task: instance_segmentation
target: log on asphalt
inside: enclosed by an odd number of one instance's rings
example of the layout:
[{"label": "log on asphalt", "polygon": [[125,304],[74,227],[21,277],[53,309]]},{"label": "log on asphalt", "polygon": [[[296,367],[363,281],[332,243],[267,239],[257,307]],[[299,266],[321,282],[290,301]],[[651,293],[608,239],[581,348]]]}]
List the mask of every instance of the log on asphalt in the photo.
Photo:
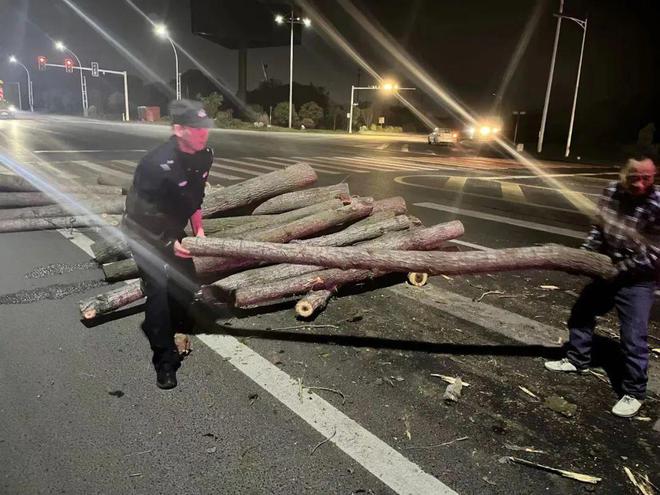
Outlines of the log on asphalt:
[{"label": "log on asphalt", "polygon": [[[305,238],[327,230],[332,227],[366,217],[371,213],[372,203],[361,199],[355,199],[348,205],[332,210],[325,210],[283,225],[278,225],[244,233],[245,238],[256,240],[283,243],[288,242],[293,239]],[[197,256],[193,258],[197,274],[205,276],[212,274],[236,270],[254,266],[261,262],[257,259],[247,257],[230,259],[226,258]]]},{"label": "log on asphalt", "polygon": [[106,281],[113,282],[135,278],[139,276],[139,270],[133,258],[128,258],[123,260],[107,263],[102,265],[102,269],[104,273]]},{"label": "log on asphalt", "polygon": [[286,193],[267,200],[255,208],[253,212],[256,215],[280,213],[305,207],[326,200],[350,196],[348,184],[342,182],[338,184],[329,186],[312,188],[303,190]]},{"label": "log on asphalt", "polygon": [[[464,232],[463,224],[457,220],[443,224],[440,224],[426,228],[416,228],[399,232],[393,232],[376,239],[364,243],[359,246],[364,249],[409,250],[428,250],[440,248],[445,241],[462,236]],[[239,289],[244,288],[248,290],[252,287],[258,286],[278,280],[284,280],[324,269],[325,267],[311,264],[291,264],[285,263],[241,272],[219,280],[210,285],[211,289],[217,291],[226,296]]]},{"label": "log on asphalt", "polygon": [[310,264],[345,269],[371,269],[395,272],[421,272],[433,275],[444,274],[453,275],[535,269],[546,270],[555,270],[595,277],[610,278],[617,274],[608,256],[597,253],[553,244],[538,246],[452,253],[386,250],[360,247],[321,247],[240,240],[187,238],[185,244],[194,256],[218,256],[259,259],[266,262]]},{"label": "log on asphalt", "polygon": [[119,226],[122,217],[118,215],[108,215],[102,214],[100,215],[55,217],[39,218],[13,219],[4,220],[0,219],[0,233],[33,231],[62,229],[71,228],[81,228],[103,226]]},{"label": "log on asphalt", "polygon": [[119,236],[114,233],[109,233],[100,240],[93,243],[90,247],[93,253],[95,261],[100,264],[103,264],[128,258],[131,255],[129,246],[123,236]]},{"label": "log on asphalt", "polygon": [[89,320],[108,313],[139,300],[144,297],[140,279],[135,279],[128,282],[120,287],[82,301],[79,304],[81,319],[85,320]]},{"label": "log on asphalt", "polygon": [[[30,207],[50,205],[58,203],[58,199],[51,195],[41,192],[0,192],[0,209]],[[110,199],[117,196],[115,194],[106,196],[96,195],[76,195],[68,196],[74,201],[84,201],[92,199]]]},{"label": "log on asphalt", "polygon": [[283,193],[303,188],[316,182],[318,176],[311,166],[305,163],[298,163],[287,168],[252,178],[237,184],[220,189],[213,189],[205,195],[203,207],[203,217],[209,217],[221,212],[257,203]]},{"label": "log on asphalt", "polygon": [[311,291],[297,302],[295,306],[295,311],[298,316],[302,318],[310,318],[315,312],[323,310],[326,306],[329,300],[334,294],[336,290],[331,290],[323,289],[325,290]]},{"label": "log on asphalt", "polygon": [[123,194],[127,194],[129,189],[132,185],[132,179],[126,178],[122,178],[107,174],[103,174],[97,177],[97,184],[105,186],[114,186],[120,188]]},{"label": "log on asphalt", "polygon": [[[57,191],[63,193],[94,194],[112,194],[121,195],[122,191],[120,187],[99,185],[72,185],[69,183],[49,183],[47,185],[52,187]],[[17,176],[5,175],[0,174],[0,191],[9,192],[39,192],[43,190],[22,177]],[[45,188],[48,193],[52,192],[50,188]]]},{"label": "log on asphalt", "polygon": [[107,199],[96,199],[86,200],[79,203],[74,201],[68,201],[52,205],[23,208],[17,208],[0,210],[0,220],[54,217],[60,217],[70,215],[80,215],[99,214],[103,213],[110,214],[119,214],[123,213],[125,202],[124,197],[120,196]]}]

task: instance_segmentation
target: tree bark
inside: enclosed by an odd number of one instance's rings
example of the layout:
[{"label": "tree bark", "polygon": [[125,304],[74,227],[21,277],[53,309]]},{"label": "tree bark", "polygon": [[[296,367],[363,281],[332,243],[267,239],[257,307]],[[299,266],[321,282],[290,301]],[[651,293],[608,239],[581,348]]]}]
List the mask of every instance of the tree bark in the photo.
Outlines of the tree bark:
[{"label": "tree bark", "polygon": [[46,218],[35,218],[0,220],[0,233],[16,232],[59,229],[68,228],[81,228],[93,226],[119,226],[122,217],[118,215],[110,215],[100,214],[102,215],[82,216],[50,217]]},{"label": "tree bark", "polygon": [[[48,205],[55,204],[59,201],[52,196],[41,192],[0,192],[0,209],[43,206]],[[92,199],[111,199],[117,195],[107,195],[103,196],[97,195],[76,195],[70,197],[76,201],[88,201]]]},{"label": "tree bark", "polygon": [[320,212],[335,210],[352,202],[349,196],[341,199],[330,199],[301,208],[274,215],[256,215],[252,217],[259,220],[251,222],[247,222],[243,225],[226,230],[219,234],[218,237],[237,238],[243,238],[243,234],[249,231],[254,231],[258,229],[268,228],[289,223]]},{"label": "tree bark", "polygon": [[333,290],[321,290],[319,291],[311,291],[305,296],[299,300],[295,307],[296,314],[302,318],[309,318],[317,311],[323,310],[326,306],[330,298],[334,295],[335,291]]},{"label": "tree bark", "polygon": [[[391,233],[382,237],[361,244],[361,248],[397,250],[427,250],[439,248],[445,241],[463,235],[463,228],[461,222],[455,221],[447,224],[442,224],[427,228],[412,229],[400,232]],[[321,266],[301,264],[278,264],[237,273],[214,282],[211,287],[223,294],[228,294],[240,288],[249,288],[282,279],[286,279],[325,269]]]},{"label": "tree bark", "polygon": [[257,206],[253,212],[254,215],[271,214],[280,213],[305,207],[323,201],[333,199],[350,197],[348,184],[343,183],[324,187],[319,187],[286,193],[272,198]]},{"label": "tree bark", "polygon": [[[108,186],[94,185],[74,185],[57,183],[59,184],[54,184],[54,188],[59,192],[75,193],[82,194],[109,194],[122,195],[121,188]],[[40,192],[40,189],[21,177],[8,175],[0,175],[0,191],[11,192]]]},{"label": "tree bark", "polygon": [[608,256],[597,253],[556,245],[550,245],[482,251],[474,251],[453,253],[443,252],[427,252],[373,249],[361,247],[320,247],[237,240],[188,238],[183,241],[194,256],[225,256],[237,258],[247,257],[268,262],[311,264],[345,269],[368,269],[392,272],[424,272],[430,275],[447,274],[466,274],[535,269],[556,270],[596,277],[610,278],[617,273]]},{"label": "tree bark", "polygon": [[203,217],[209,217],[220,212],[256,203],[280,194],[301,188],[316,182],[317,176],[312,167],[304,163],[298,163],[282,170],[276,171],[244,181],[240,183],[207,193],[204,200],[203,209]]},{"label": "tree bark", "polygon": [[406,202],[404,198],[400,196],[396,196],[394,197],[386,198],[382,200],[375,201],[373,210],[372,214],[385,211],[394,211],[396,215],[406,214],[407,210]]},{"label": "tree bark", "polygon": [[104,238],[94,243],[90,246],[93,253],[95,261],[100,264],[105,264],[110,262],[117,261],[127,258],[131,255],[129,247],[125,239],[117,237],[111,234],[109,238]]},{"label": "tree bark", "polygon": [[120,308],[144,297],[141,287],[141,282],[139,278],[131,281],[119,288],[109,291],[86,300],[80,301],[79,306],[82,320],[89,320],[101,315],[106,314],[116,309]]},{"label": "tree bark", "polygon": [[125,201],[124,197],[120,196],[109,199],[95,199],[87,200],[77,203],[69,201],[52,205],[29,208],[17,208],[0,210],[0,220],[37,218],[52,217],[61,217],[73,214],[83,216],[91,213],[122,214],[124,209]]},{"label": "tree bark", "polygon": [[129,189],[132,185],[132,179],[124,179],[110,175],[104,174],[98,176],[97,181],[99,185],[120,187],[122,194],[127,194]]},{"label": "tree bark", "polygon": [[122,260],[108,263],[101,265],[105,276],[105,280],[109,282],[114,282],[139,277],[139,270],[133,258],[129,258]]},{"label": "tree bark", "polygon": [[[372,204],[359,200],[355,200],[350,204],[334,210],[326,210],[294,221],[286,224],[252,231],[245,233],[245,237],[254,240],[284,243],[294,239],[304,238],[326,230],[331,227],[365,217],[371,212]],[[260,259],[252,259],[244,257],[240,259],[232,259],[216,257],[200,257],[193,258],[196,270],[199,275],[207,275],[250,267],[260,263]]]}]

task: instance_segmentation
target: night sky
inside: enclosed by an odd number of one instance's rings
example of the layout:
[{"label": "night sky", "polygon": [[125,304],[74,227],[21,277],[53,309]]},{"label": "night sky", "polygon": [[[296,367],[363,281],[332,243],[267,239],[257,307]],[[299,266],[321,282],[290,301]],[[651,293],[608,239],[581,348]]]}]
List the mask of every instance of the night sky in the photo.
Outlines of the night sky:
[{"label": "night sky", "polygon": [[[559,0],[472,0],[456,1],[434,0],[354,1],[372,22],[397,41],[440,84],[477,112],[490,111],[500,95],[503,114],[517,108],[533,114],[541,112],[556,21],[552,14],[558,8]],[[109,35],[143,62],[148,71],[128,59],[86,23],[62,0],[0,0],[0,80],[24,80],[20,71],[4,61],[11,52],[34,70],[35,88],[57,85],[76,91],[76,78],[64,74],[36,73],[35,59],[40,53],[59,63],[64,57],[52,48],[52,40],[61,39],[76,52],[85,64],[95,59],[104,67],[128,71],[148,82],[157,77],[169,82],[174,76],[172,48],[152,34],[149,24],[123,0],[75,0],[75,4],[103,27]],[[565,13],[579,17],[590,16],[578,117],[584,119],[627,120],[626,132],[636,134],[635,127],[659,118],[660,56],[658,52],[658,9],[656,0],[566,0]],[[302,44],[296,48],[295,81],[326,86],[333,101],[348,104],[351,84],[357,83],[358,65],[344,54],[317,26],[304,32]],[[152,19],[166,22],[174,39],[235,91],[237,84],[237,53],[191,34],[189,4],[188,0],[133,0]],[[311,1],[375,69],[408,85],[419,85],[415,78],[397,66],[336,1]],[[568,120],[581,38],[579,26],[564,22],[550,117],[555,121]],[[288,47],[249,50],[248,61],[248,89],[254,88],[263,78],[261,62],[268,64],[270,78],[288,81]],[[507,68],[528,23],[532,23],[531,37],[509,84],[500,92]],[[414,100],[429,114],[442,117],[448,112],[420,90]],[[194,66],[188,59],[181,57],[181,72]],[[361,84],[372,84],[371,78],[362,70]]]}]

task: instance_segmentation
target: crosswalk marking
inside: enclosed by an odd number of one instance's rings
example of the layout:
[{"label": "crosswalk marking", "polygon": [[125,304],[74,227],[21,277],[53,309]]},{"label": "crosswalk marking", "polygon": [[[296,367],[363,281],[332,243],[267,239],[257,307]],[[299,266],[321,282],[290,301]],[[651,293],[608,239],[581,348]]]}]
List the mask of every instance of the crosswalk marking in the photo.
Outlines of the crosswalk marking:
[{"label": "crosswalk marking", "polygon": [[236,167],[234,166],[228,165],[224,163],[215,162],[215,166],[220,168],[222,170],[231,170],[246,174],[248,175],[257,176],[264,174],[264,172],[262,171],[248,170],[250,169]]},{"label": "crosswalk marking", "polygon": [[436,170],[441,167],[438,167],[424,163],[420,163],[420,161],[413,159],[407,159],[398,157],[385,159],[377,158],[371,158],[360,156],[355,156],[351,159],[378,164],[381,166],[385,166],[394,170]]},{"label": "crosswalk marking", "polygon": [[122,165],[124,165],[133,169],[137,167],[137,162],[133,161],[125,160],[112,160],[113,162],[118,163]]},{"label": "crosswalk marking", "polygon": [[126,179],[132,179],[132,174],[115,170],[108,167],[102,166],[90,161],[82,160],[76,160],[71,162],[72,163],[83,167],[96,172],[106,175],[111,175],[119,178]]},{"label": "crosswalk marking", "polygon": [[337,164],[349,170],[354,170],[357,168],[365,169],[369,171],[373,171],[375,170],[387,172],[392,170],[391,166],[385,164],[368,161],[362,161],[346,157],[321,157],[322,159],[334,164]]},{"label": "crosswalk marking", "polygon": [[520,202],[525,202],[526,198],[520,185],[514,183],[508,182],[500,182],[501,189],[503,197],[509,201]]},{"label": "crosswalk marking", "polygon": [[445,184],[445,188],[455,191],[462,192],[463,189],[466,183],[467,177],[450,177]]},{"label": "crosswalk marking", "polygon": [[374,159],[365,157],[355,156],[348,157],[342,156],[336,156],[328,159],[335,160],[342,160],[347,161],[353,165],[357,164],[366,165],[371,169],[379,169],[385,171],[416,170],[430,170],[432,169],[422,166],[416,166],[408,164],[402,164],[387,160]]},{"label": "crosswalk marking", "polygon": [[269,158],[286,162],[285,165],[287,166],[293,163],[305,162],[310,164],[314,169],[320,172],[332,174],[344,174],[348,172],[361,173],[369,173],[369,171],[352,169],[350,167],[333,165],[317,159],[308,157],[293,157],[296,159],[290,159],[274,157],[269,157]]},{"label": "crosswalk marking", "polygon": [[401,148],[401,151],[404,152],[409,152],[409,145],[407,144],[403,144]]},{"label": "crosswalk marking", "polygon": [[[216,158],[214,161],[221,163],[223,167],[225,162],[231,163],[235,164],[248,166],[269,171],[279,170],[279,168],[252,163],[252,161],[248,162],[244,161],[225,158]],[[253,158],[249,158],[250,160],[254,160]],[[243,170],[241,169],[234,169],[235,170]],[[229,165],[227,168],[231,168]]]},{"label": "crosswalk marking", "polygon": [[529,221],[515,219],[469,209],[452,207],[431,202],[423,202],[421,203],[414,203],[414,206],[452,213],[458,216],[466,216],[494,222],[506,224],[525,228],[564,236],[579,239],[585,239],[585,233],[582,232]]}]

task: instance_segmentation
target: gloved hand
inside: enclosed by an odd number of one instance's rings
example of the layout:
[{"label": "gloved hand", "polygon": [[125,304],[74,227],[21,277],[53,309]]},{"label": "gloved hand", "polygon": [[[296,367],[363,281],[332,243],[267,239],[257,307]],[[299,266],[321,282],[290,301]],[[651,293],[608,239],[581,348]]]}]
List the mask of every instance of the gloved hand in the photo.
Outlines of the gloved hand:
[{"label": "gloved hand", "polygon": [[189,250],[183,247],[179,241],[175,240],[173,244],[173,249],[175,256],[182,258],[188,258],[186,259],[192,258],[192,256]]}]

